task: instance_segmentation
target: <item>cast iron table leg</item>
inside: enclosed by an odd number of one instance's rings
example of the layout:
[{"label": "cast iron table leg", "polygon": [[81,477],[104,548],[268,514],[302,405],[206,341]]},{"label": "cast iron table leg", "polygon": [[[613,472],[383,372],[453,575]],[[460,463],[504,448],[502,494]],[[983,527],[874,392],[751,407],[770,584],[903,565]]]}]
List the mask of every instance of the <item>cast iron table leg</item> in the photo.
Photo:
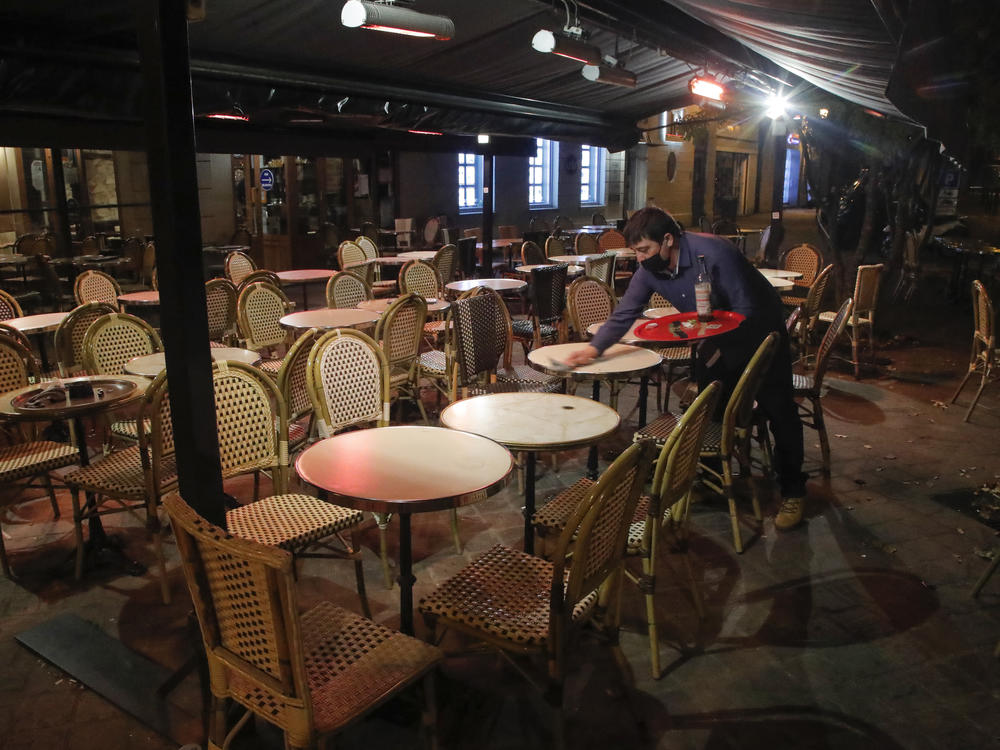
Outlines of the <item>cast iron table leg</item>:
[{"label": "cast iron table leg", "polygon": [[535,509],[535,473],[536,455],[534,451],[527,451],[525,459],[525,476],[524,480],[525,490],[524,525],[524,550],[531,555],[534,551],[534,533],[532,525],[532,519]]},{"label": "cast iron table leg", "polygon": [[[599,477],[598,468],[598,446],[595,444],[590,447],[588,454],[587,471],[587,479],[595,480]],[[600,403],[600,380],[594,379],[592,385],[592,399]]]},{"label": "cast iron table leg", "polygon": [[648,391],[649,377],[645,373],[640,380],[638,415],[638,427],[641,428],[645,426],[647,418],[647,407]]},{"label": "cast iron table leg", "polygon": [[400,587],[400,629],[404,634],[413,635],[413,599],[412,590],[415,580],[412,571],[411,520],[409,513],[399,513],[399,575],[397,579]]}]

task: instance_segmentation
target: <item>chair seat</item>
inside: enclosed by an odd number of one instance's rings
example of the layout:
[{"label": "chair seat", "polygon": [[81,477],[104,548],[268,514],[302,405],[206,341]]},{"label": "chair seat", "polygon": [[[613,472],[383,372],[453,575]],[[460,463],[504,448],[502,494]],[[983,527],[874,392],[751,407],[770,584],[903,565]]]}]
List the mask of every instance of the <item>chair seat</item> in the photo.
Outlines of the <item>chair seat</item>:
[{"label": "chair seat", "polygon": [[[541,646],[548,640],[553,564],[541,558],[498,544],[440,585],[436,591],[419,602],[420,612],[431,614],[485,632],[495,638],[524,646]],[[598,601],[595,590],[583,598],[573,608],[573,619],[578,621],[586,617]]]},{"label": "chair seat", "polygon": [[288,426],[288,446],[290,451],[295,449],[308,437],[309,425],[309,418],[304,418],[300,420],[289,421]]},{"label": "chair seat", "polygon": [[634,434],[633,441],[636,442],[645,438],[653,438],[659,446],[663,444],[676,427],[680,420],[679,416],[668,412],[659,416],[655,419],[637,430]]},{"label": "chair seat", "polygon": [[527,365],[514,365],[510,368],[497,368],[497,379],[499,383],[514,384],[524,388],[539,390],[543,392],[556,392],[562,389],[563,379],[557,376],[550,376]]},{"label": "chair seat", "polygon": [[210,348],[227,348],[227,344],[222,342],[214,341],[209,341]]},{"label": "chair seat", "polygon": [[0,448],[0,482],[10,482],[44,472],[74,464],[78,459],[78,452],[74,445],[44,440]]},{"label": "chair seat", "polygon": [[[145,478],[141,462],[139,446],[135,445],[111,453],[98,462],[67,474],[64,478],[65,485],[101,494],[107,494],[138,501],[146,499]],[[176,484],[177,480],[176,460],[174,454],[163,458],[161,469],[161,489],[168,488]]]},{"label": "chair seat", "polygon": [[[534,336],[534,328],[531,320],[526,320],[522,319],[512,321],[512,330],[515,337],[527,339],[532,339]],[[558,338],[558,327],[549,324],[539,323],[539,334],[542,340],[553,340]]]},{"label": "chair seat", "polygon": [[[818,318],[821,321],[827,323],[832,323],[837,315],[836,311],[825,311],[819,313]],[[857,315],[857,321],[859,325],[871,325],[871,320],[868,316]],[[846,322],[848,326],[853,326],[854,322],[853,315],[852,317],[848,317]]]},{"label": "chair seat", "polygon": [[379,281],[375,281],[372,285],[372,292],[375,297],[396,296],[398,293],[397,281],[393,280],[381,280]]},{"label": "chair seat", "polygon": [[536,511],[532,519],[532,523],[540,533],[547,535],[558,535],[564,527],[569,517],[596,482],[586,478],[582,478],[560,492],[541,508]]},{"label": "chair seat", "polygon": [[[648,495],[641,495],[630,524],[626,543],[628,555],[636,555],[640,553],[642,547],[645,531],[645,525],[648,519],[649,509],[652,498]],[[671,508],[666,508],[663,512],[663,521],[669,520],[671,514]]]},{"label": "chair seat", "polygon": [[814,387],[814,378],[810,375],[806,375],[795,373],[792,374],[793,388],[795,395],[806,395],[812,392]]},{"label": "chair seat", "polygon": [[673,346],[654,348],[653,350],[662,357],[665,361],[673,363],[684,362],[690,361],[692,357],[692,348],[688,345],[683,345],[679,346]]},{"label": "chair seat", "polygon": [[306,494],[284,494],[267,497],[229,511],[226,515],[227,527],[230,533],[236,536],[293,551],[362,522],[363,512],[335,505]]},{"label": "chair seat", "polygon": [[273,359],[269,358],[267,359],[263,359],[258,363],[257,367],[262,371],[273,377],[276,377],[282,365],[282,359]]},{"label": "chair seat", "polygon": [[429,333],[438,334],[443,333],[449,328],[449,321],[443,320],[437,320],[425,323],[423,329],[425,333]]},{"label": "chair seat", "polygon": [[429,375],[443,376],[447,375],[447,357],[444,351],[436,350],[430,350],[420,354],[419,361],[422,372]]},{"label": "chair seat", "polygon": [[791,307],[798,307],[806,300],[806,296],[785,295],[781,295],[781,301],[783,305]]},{"label": "chair seat", "polygon": [[[352,722],[401,688],[416,681],[444,657],[436,647],[382,626],[327,602],[323,602],[301,616],[300,627],[306,675],[310,690],[316,731],[321,734],[333,732]],[[250,681],[232,669],[228,674],[231,692],[242,696],[246,705],[259,705],[262,699],[274,697],[261,691],[259,683]],[[274,705],[274,715],[284,715],[284,705]]]},{"label": "chair seat", "polygon": [[[138,434],[137,421],[133,419],[115,421],[109,428],[112,435],[134,442],[138,442]],[[149,433],[149,425],[148,422],[145,424],[147,436]]]}]

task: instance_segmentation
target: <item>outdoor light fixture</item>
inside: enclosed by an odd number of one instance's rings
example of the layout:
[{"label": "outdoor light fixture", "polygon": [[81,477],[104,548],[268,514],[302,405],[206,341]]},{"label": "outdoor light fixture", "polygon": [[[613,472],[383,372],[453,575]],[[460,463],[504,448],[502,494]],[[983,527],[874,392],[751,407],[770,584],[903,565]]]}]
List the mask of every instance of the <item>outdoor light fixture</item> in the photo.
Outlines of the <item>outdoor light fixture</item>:
[{"label": "outdoor light fixture", "polygon": [[818,113],[820,117],[824,119],[828,118],[829,114],[829,109],[827,108],[820,108]]},{"label": "outdoor light fixture", "polygon": [[582,69],[582,76],[589,81],[621,86],[629,88],[635,88],[637,84],[637,79],[635,74],[617,65],[616,59],[612,57],[605,57],[603,65],[585,65]]},{"label": "outdoor light fixture", "polygon": [[249,122],[249,117],[238,104],[233,103],[230,108],[209,113],[206,116],[208,119],[230,121]]},{"label": "outdoor light fixture", "polygon": [[554,54],[589,65],[599,65],[602,58],[601,50],[596,46],[584,41],[580,37],[557,34],[549,30],[538,30],[532,40],[532,46],[536,51]]},{"label": "outdoor light fixture", "polygon": [[411,134],[420,135],[442,136],[443,132],[425,130],[413,129],[409,129],[407,132]]},{"label": "outdoor light fixture", "polygon": [[490,144],[490,136],[487,134],[477,134],[477,143],[482,144]]},{"label": "outdoor light fixture", "polygon": [[350,28],[362,28],[412,36],[448,40],[452,38],[455,30],[453,21],[449,17],[429,14],[395,5],[392,1],[349,0],[342,6],[341,19],[343,25]]},{"label": "outdoor light fixture", "polygon": [[712,78],[701,76],[696,76],[689,81],[689,89],[693,95],[706,99],[714,101],[722,101],[726,90],[722,84]]},{"label": "outdoor light fixture", "polygon": [[765,115],[771,119],[780,119],[785,115],[786,111],[787,99],[781,95],[775,94],[770,94],[765,102]]}]

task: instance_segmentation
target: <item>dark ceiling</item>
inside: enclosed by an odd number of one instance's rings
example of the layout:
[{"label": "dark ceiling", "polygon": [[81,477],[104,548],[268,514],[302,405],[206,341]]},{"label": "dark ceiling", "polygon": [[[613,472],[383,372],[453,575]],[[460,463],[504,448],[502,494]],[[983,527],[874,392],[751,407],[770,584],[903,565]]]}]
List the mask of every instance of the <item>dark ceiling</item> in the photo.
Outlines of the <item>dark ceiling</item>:
[{"label": "dark ceiling", "polygon": [[[592,42],[618,57],[638,78],[636,89],[591,83],[581,76],[579,63],[531,50],[530,39],[539,28],[560,29],[566,17],[565,4],[522,0],[416,0],[415,9],[450,16],[457,29],[453,40],[443,42],[344,28],[340,22],[341,0],[207,0],[205,20],[188,27],[196,116],[237,103],[251,118],[251,128],[342,134],[418,129],[470,135],[485,133],[570,139],[621,148],[637,141],[636,120],[692,101],[686,84],[698,69],[724,75],[734,84],[788,82],[797,91],[813,86],[892,116],[905,117],[885,95],[897,55],[896,42],[906,20],[902,0],[591,0],[574,7]],[[0,43],[0,113],[140,124],[144,106],[137,62],[136,0],[89,3],[34,0],[0,12],[6,40]]]}]

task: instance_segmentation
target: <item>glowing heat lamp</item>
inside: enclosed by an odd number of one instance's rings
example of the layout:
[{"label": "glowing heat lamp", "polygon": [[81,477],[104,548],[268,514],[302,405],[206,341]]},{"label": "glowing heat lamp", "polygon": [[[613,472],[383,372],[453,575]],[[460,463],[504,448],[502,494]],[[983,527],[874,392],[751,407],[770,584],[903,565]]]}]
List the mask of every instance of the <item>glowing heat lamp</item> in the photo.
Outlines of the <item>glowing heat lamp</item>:
[{"label": "glowing heat lamp", "polygon": [[234,104],[229,109],[208,113],[205,117],[209,119],[225,121],[249,122],[249,118],[239,105]]},{"label": "glowing heat lamp", "polygon": [[722,101],[725,91],[725,87],[716,80],[710,78],[694,77],[689,83],[689,88],[692,94],[707,99],[715,101]]},{"label": "glowing heat lamp", "polygon": [[765,115],[771,119],[780,119],[786,114],[787,98],[776,94],[770,94],[765,102]]},{"label": "glowing heat lamp", "polygon": [[424,130],[410,129],[407,131],[411,134],[421,135],[425,135],[440,136],[444,134],[441,132]]},{"label": "glowing heat lamp", "polygon": [[362,28],[410,36],[448,40],[454,36],[454,22],[448,17],[428,14],[418,11],[381,2],[371,2],[367,0],[348,0],[342,8],[341,21],[346,28]]}]

